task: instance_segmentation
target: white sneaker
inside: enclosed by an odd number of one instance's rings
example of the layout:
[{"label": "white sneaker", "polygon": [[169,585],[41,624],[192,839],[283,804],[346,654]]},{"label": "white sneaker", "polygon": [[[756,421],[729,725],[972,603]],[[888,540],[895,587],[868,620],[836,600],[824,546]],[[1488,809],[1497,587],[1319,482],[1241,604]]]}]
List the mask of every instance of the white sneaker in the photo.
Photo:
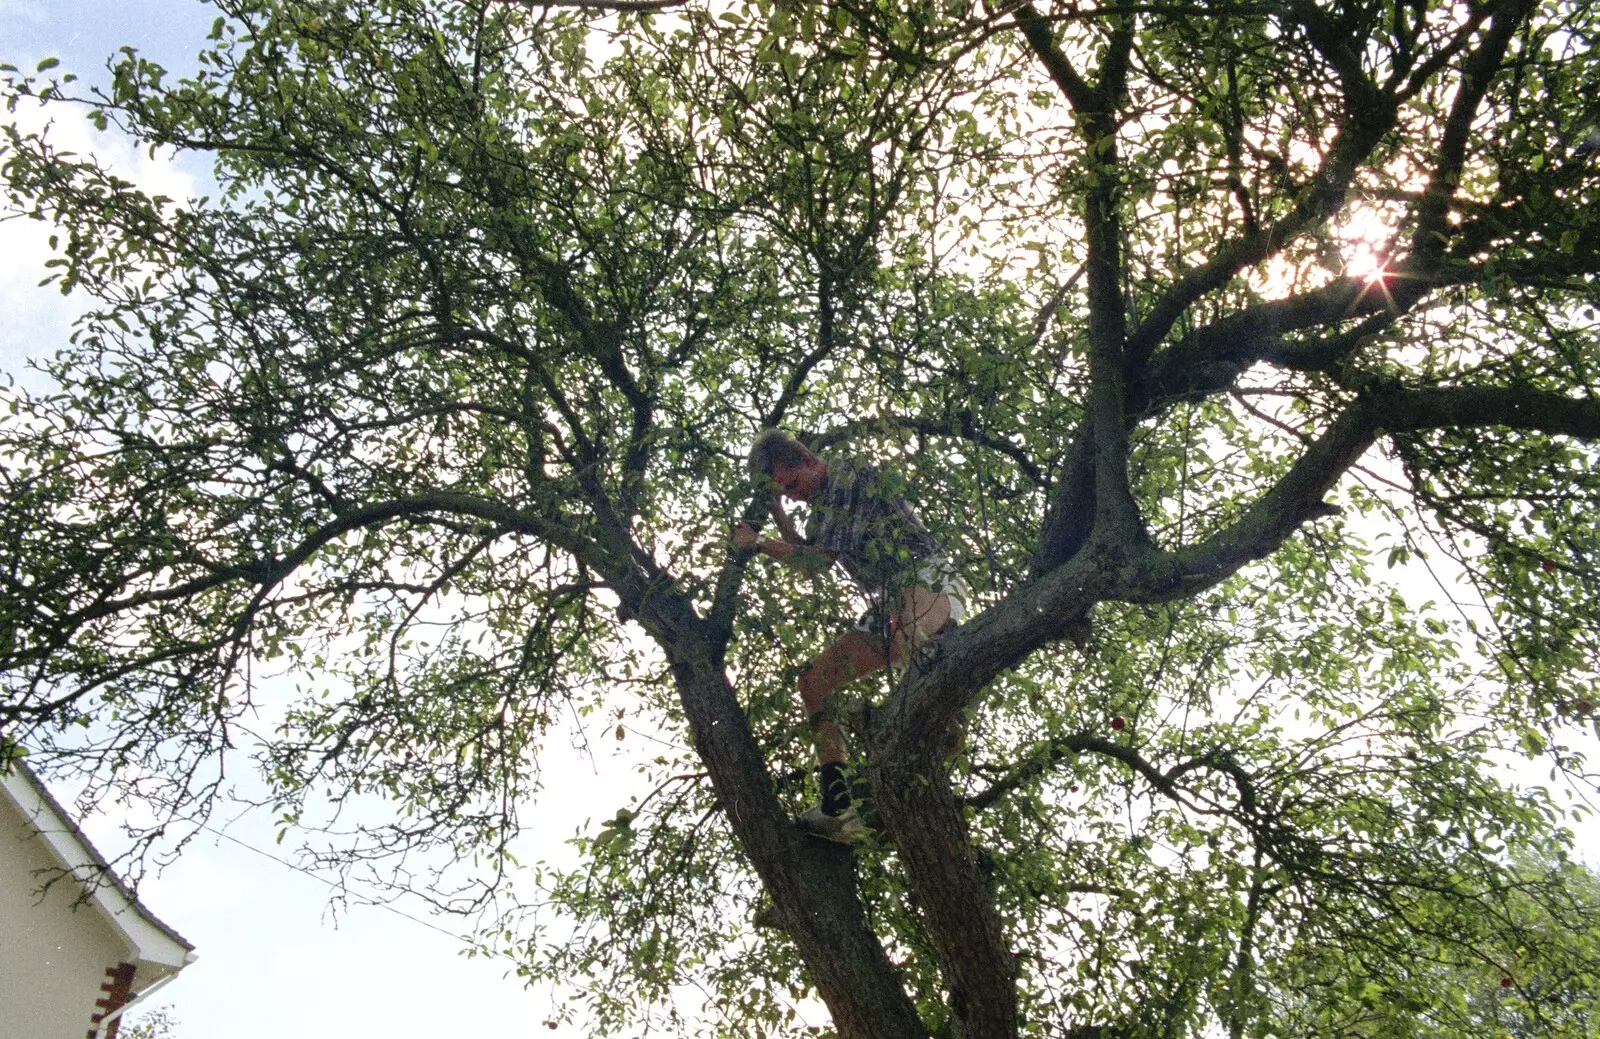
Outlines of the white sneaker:
[{"label": "white sneaker", "polygon": [[824,813],[820,806],[813,806],[798,817],[797,823],[801,828],[818,837],[841,844],[854,845],[865,843],[871,839],[871,831],[860,819],[856,809],[853,805],[834,817]]}]

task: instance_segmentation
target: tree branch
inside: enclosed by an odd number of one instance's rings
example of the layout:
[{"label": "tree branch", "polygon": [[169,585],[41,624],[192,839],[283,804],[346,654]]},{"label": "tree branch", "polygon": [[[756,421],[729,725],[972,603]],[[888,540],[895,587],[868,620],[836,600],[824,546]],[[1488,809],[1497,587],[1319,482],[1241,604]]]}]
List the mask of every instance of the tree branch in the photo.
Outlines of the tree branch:
[{"label": "tree branch", "polygon": [[1032,3],[1025,2],[1018,5],[1013,13],[1013,18],[1029,46],[1073,108],[1079,111],[1087,112],[1095,107],[1095,92],[1091,85],[1079,75],[1055,40],[1050,21],[1043,16]]},{"label": "tree branch", "polygon": [[954,421],[890,414],[872,418],[861,418],[833,426],[814,437],[812,446],[819,451],[867,432],[878,431],[889,425],[930,437],[948,437],[965,440],[979,447],[994,451],[1010,459],[1028,481],[1041,488],[1045,486],[1045,474],[1024,450],[1007,440],[978,430],[971,410],[963,410],[953,416]]},{"label": "tree branch", "polygon": [[1207,263],[1189,272],[1163,293],[1129,337],[1130,356],[1141,363],[1148,359],[1182,314],[1200,298],[1223,287],[1241,272],[1263,262],[1303,232],[1326,221],[1343,206],[1347,190],[1361,162],[1391,128],[1398,110],[1396,100],[1392,97],[1364,111],[1340,129],[1327,156],[1313,176],[1313,180],[1291,212],[1268,227],[1249,233],[1221,247]]},{"label": "tree branch", "polygon": [[1303,523],[1327,512],[1322,498],[1381,434],[1448,428],[1499,427],[1593,440],[1600,437],[1600,401],[1575,399],[1554,393],[1524,388],[1447,387],[1410,389],[1377,383],[1341,414],[1274,486],[1251,506],[1237,523],[1200,544],[1171,555],[1181,577],[1168,594],[1156,594],[1152,600],[1191,595],[1222,580],[1253,559],[1269,554]]},{"label": "tree branch", "polygon": [[1052,483],[1039,538],[1030,565],[1030,576],[1035,580],[1072,558],[1086,541],[1093,522],[1095,497],[1093,475],[1093,456],[1087,423],[1080,423],[1072,436],[1060,470]]},{"label": "tree branch", "polygon": [[1465,163],[1466,152],[1478,108],[1500,66],[1510,41],[1536,4],[1533,0],[1516,0],[1495,8],[1485,40],[1468,58],[1462,71],[1449,115],[1445,121],[1434,169],[1417,210],[1417,223],[1412,242],[1412,255],[1433,260],[1442,255],[1446,237],[1445,217],[1450,200],[1456,192]]}]

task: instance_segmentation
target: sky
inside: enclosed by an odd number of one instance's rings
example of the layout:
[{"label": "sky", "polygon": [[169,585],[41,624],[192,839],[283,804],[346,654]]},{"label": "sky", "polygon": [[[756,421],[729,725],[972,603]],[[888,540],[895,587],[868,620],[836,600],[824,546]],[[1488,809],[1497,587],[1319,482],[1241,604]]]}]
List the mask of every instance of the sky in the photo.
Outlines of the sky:
[{"label": "sky", "polygon": [[[269,818],[249,815],[199,835],[164,872],[146,878],[139,892],[144,905],[194,944],[199,959],[131,1016],[163,1006],[177,1022],[176,1039],[326,1039],[373,1036],[406,1039],[574,1034],[574,1029],[547,1030],[551,996],[524,988],[506,961],[463,957],[459,920],[430,916],[425,906],[403,901],[393,910],[355,903],[334,911],[327,882],[286,865],[292,838],[279,847]],[[128,44],[177,75],[191,72],[217,12],[194,0],[0,0],[0,62],[28,70],[52,55],[84,81],[105,82],[105,59]],[[37,287],[49,254],[48,227],[11,220],[0,227],[0,371],[29,384],[42,384],[22,369],[23,362],[64,344],[82,300]],[[606,751],[598,761],[562,746],[544,763],[555,795],[529,840],[534,858],[566,854],[565,842],[588,816],[611,816],[627,799],[607,778],[626,770],[607,766]],[[208,193],[206,167],[143,153],[71,116],[56,116],[55,140],[77,151],[95,150],[142,187],[180,199]],[[112,855],[120,843],[115,818],[83,819],[87,833]],[[25,109],[13,118],[31,129],[43,117]],[[560,796],[562,789],[584,789],[583,799]],[[57,796],[70,805],[71,790],[56,788]]]}]

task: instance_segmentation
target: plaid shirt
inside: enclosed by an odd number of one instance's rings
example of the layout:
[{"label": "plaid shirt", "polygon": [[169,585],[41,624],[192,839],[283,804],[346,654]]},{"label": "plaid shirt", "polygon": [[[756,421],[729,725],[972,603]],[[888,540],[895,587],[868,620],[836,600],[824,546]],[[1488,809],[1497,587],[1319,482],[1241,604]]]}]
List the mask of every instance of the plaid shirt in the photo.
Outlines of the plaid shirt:
[{"label": "plaid shirt", "polygon": [[891,587],[897,587],[924,562],[945,556],[944,550],[919,521],[901,495],[903,479],[881,473],[876,467],[850,459],[829,459],[828,470],[817,499],[812,505],[805,535],[812,546],[835,551],[847,573],[866,594],[875,597]]}]

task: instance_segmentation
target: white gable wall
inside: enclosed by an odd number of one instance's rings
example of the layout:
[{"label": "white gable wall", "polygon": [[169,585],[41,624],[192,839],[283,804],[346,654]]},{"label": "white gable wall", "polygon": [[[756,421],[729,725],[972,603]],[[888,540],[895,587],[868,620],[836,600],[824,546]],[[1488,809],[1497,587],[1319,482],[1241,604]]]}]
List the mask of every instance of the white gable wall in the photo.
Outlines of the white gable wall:
[{"label": "white gable wall", "polygon": [[3,1031],[20,1039],[85,1039],[108,970],[129,959],[132,951],[93,901],[78,903],[84,888],[70,877],[39,894],[44,881],[62,867],[49,845],[37,835],[37,827],[7,798],[0,797],[0,922],[0,1007],[5,1008]]},{"label": "white gable wall", "polygon": [[[0,775],[0,1036],[8,1039],[81,1039],[89,1035],[100,1013],[178,972],[195,958],[188,943],[150,913],[109,873],[106,862],[34,775],[21,763]],[[114,1034],[109,1022],[102,1036]]]}]

